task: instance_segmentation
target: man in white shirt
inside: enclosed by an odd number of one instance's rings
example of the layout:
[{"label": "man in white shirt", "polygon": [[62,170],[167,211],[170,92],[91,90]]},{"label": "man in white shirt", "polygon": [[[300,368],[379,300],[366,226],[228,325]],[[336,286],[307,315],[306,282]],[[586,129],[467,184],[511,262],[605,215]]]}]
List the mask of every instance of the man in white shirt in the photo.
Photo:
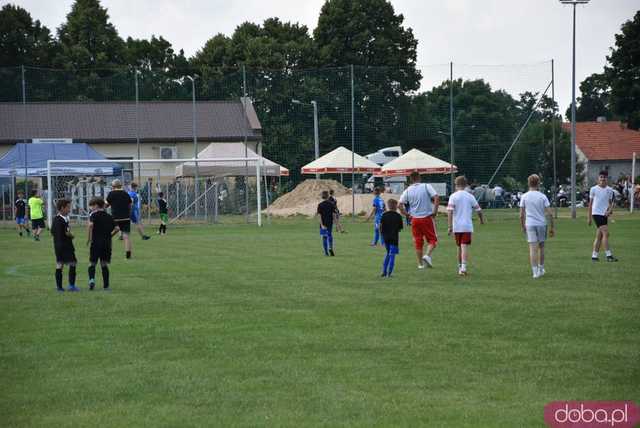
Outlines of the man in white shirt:
[{"label": "man in white shirt", "polygon": [[495,198],[494,205],[497,209],[503,207],[504,203],[504,189],[498,184],[496,184],[493,190],[494,190],[494,194]]},{"label": "man in white shirt", "polygon": [[449,199],[447,208],[448,214],[448,232],[449,236],[454,233],[457,248],[458,268],[458,273],[461,277],[467,275],[467,269],[468,247],[471,244],[473,229],[472,217],[474,209],[478,214],[481,224],[485,224],[481,208],[473,195],[464,190],[467,184],[465,176],[460,176],[455,179],[456,192],[451,195]]},{"label": "man in white shirt", "polygon": [[530,263],[534,279],[541,277],[545,274],[544,263],[544,248],[547,232],[547,222],[545,216],[549,219],[550,226],[549,230],[549,234],[552,238],[555,232],[554,227],[553,215],[550,207],[550,203],[547,197],[539,191],[540,177],[535,174],[528,176],[529,191],[522,195],[520,202],[520,219],[522,231],[526,234],[529,247]]},{"label": "man in white shirt", "polygon": [[609,243],[608,218],[612,213],[614,202],[614,193],[612,188],[607,185],[608,177],[607,171],[600,171],[598,179],[598,184],[590,189],[589,195],[588,216],[588,225],[591,226],[592,222],[595,222],[597,229],[595,239],[593,244],[592,261],[599,261],[599,252],[601,245],[605,247],[606,260],[610,262],[615,262],[619,260],[613,256]]},{"label": "man in white shirt", "polygon": [[[401,194],[399,207],[402,215],[407,216],[407,211],[404,204],[409,204],[409,209],[412,219],[411,226],[419,269],[423,269],[426,263],[427,267],[432,267],[432,253],[437,244],[437,236],[435,228],[435,219],[437,215],[439,201],[439,197],[437,193],[430,184],[421,183],[421,177],[419,172],[414,171],[410,176],[411,185]],[[424,243],[425,239],[427,242],[427,253],[423,256]]]}]

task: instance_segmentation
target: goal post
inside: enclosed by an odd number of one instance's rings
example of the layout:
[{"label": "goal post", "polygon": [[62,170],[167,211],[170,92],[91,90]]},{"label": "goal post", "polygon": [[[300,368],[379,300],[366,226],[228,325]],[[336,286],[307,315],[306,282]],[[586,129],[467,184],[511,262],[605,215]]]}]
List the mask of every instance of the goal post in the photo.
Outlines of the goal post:
[{"label": "goal post", "polygon": [[144,203],[147,213],[141,212],[142,219],[150,219],[155,205],[153,200],[162,191],[172,213],[171,224],[178,221],[199,223],[206,222],[223,222],[246,217],[246,222],[254,221],[262,227],[262,210],[264,194],[267,190],[262,182],[268,172],[262,157],[217,157],[212,158],[154,159],[55,160],[47,159],[46,176],[46,201],[49,227],[55,214],[55,201],[65,197],[72,200],[72,216],[82,219],[88,217],[88,202],[93,195],[105,197],[111,189],[110,184],[113,179],[119,179],[126,185],[133,181],[133,171],[138,172],[139,196]]}]

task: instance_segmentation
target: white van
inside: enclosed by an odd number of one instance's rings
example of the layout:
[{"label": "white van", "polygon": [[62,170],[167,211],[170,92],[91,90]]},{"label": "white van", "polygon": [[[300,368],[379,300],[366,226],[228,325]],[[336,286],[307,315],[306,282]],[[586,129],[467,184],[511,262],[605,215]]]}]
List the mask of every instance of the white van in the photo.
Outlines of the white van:
[{"label": "white van", "polygon": [[[380,149],[377,152],[366,155],[365,157],[380,166],[382,166],[398,158],[403,154],[401,146],[393,146]],[[387,192],[394,193],[402,193],[406,184],[406,177],[385,177],[383,181]],[[365,187],[365,191],[372,192],[374,187],[374,176],[370,176],[367,180]]]}]

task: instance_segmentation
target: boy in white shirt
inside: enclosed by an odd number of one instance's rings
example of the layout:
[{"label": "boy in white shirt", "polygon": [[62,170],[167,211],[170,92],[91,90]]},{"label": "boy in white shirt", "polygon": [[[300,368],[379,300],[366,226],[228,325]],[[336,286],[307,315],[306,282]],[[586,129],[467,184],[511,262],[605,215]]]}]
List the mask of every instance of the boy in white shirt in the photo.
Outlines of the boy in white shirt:
[{"label": "boy in white shirt", "polygon": [[522,231],[526,234],[529,247],[530,262],[534,280],[545,274],[544,263],[544,248],[547,232],[547,222],[545,216],[550,220],[549,235],[551,238],[555,235],[553,216],[548,198],[543,193],[539,192],[540,177],[535,174],[528,176],[529,191],[522,195],[520,202],[520,219]]},{"label": "boy in white shirt", "polygon": [[608,175],[608,171],[600,171],[598,179],[598,184],[590,189],[589,195],[588,216],[588,225],[591,226],[593,220],[597,227],[595,240],[593,244],[592,261],[599,261],[599,252],[601,245],[605,248],[606,261],[611,262],[619,261],[613,255],[609,245],[608,217],[612,214],[614,203],[614,193],[612,188],[607,185]]},{"label": "boy in white shirt", "polygon": [[450,237],[453,232],[454,234],[457,247],[458,271],[458,275],[463,276],[467,275],[468,246],[471,244],[473,229],[472,215],[474,210],[477,212],[481,224],[485,224],[481,208],[473,195],[465,190],[467,183],[465,176],[460,176],[455,179],[456,192],[451,195],[447,206],[448,216],[448,233]]}]

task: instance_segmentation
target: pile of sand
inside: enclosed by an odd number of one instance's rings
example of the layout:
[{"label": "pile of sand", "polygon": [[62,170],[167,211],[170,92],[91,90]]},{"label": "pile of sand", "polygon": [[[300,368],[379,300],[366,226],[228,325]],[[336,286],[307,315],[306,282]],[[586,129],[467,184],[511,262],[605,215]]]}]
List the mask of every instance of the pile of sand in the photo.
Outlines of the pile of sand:
[{"label": "pile of sand", "polygon": [[317,204],[321,199],[321,191],[325,191],[333,190],[335,198],[351,193],[350,189],[347,188],[335,180],[309,179],[299,184],[296,188],[278,198],[271,204],[270,209],[279,210],[293,209],[311,203]]},{"label": "pile of sand", "polygon": [[[274,201],[267,211],[270,215],[288,217],[286,216],[299,215],[312,216],[316,214],[318,202],[321,202],[321,192],[325,190],[334,190],[334,195],[337,201],[338,208],[342,214],[351,214],[353,203],[351,190],[334,180],[324,180],[308,179],[298,185],[295,189],[288,193],[283,195]],[[373,194],[355,194],[355,210],[357,214],[368,213],[371,209],[373,198]],[[398,195],[388,195],[382,195],[385,200],[392,197],[398,198]]]},{"label": "pile of sand", "polygon": [[[354,199],[350,190],[335,180],[320,180],[310,179],[303,182],[290,192],[283,195],[274,201],[266,211],[270,215],[284,217],[296,215],[315,216],[318,203],[321,202],[321,191],[334,189],[334,195],[337,201],[339,211],[344,215],[351,215],[353,206],[355,201],[355,211],[357,215],[364,214],[369,214],[372,208],[374,194],[356,194]],[[384,193],[380,196],[386,201],[391,198],[398,200],[400,196],[399,194]],[[444,206],[440,206],[440,211],[444,210]]]}]

